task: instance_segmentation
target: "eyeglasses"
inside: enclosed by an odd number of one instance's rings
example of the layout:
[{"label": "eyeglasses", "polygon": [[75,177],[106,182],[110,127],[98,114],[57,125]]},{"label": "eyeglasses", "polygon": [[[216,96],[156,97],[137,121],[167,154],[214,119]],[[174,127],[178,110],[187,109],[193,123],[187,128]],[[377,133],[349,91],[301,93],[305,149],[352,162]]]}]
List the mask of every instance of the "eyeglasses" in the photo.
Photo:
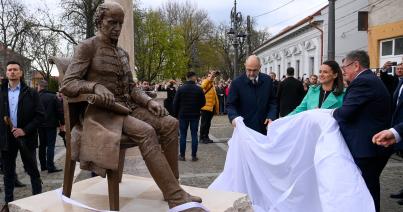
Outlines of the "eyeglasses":
[{"label": "eyeglasses", "polygon": [[354,61],[352,62],[347,65],[341,67],[343,70],[354,63],[355,62],[357,61]]}]

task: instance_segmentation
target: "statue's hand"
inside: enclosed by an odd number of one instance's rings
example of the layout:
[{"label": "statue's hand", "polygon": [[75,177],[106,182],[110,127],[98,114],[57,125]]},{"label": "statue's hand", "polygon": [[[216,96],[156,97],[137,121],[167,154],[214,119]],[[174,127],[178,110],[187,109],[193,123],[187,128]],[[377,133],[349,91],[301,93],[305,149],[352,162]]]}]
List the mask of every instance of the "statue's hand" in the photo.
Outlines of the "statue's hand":
[{"label": "statue's hand", "polygon": [[147,109],[155,115],[158,116],[162,117],[163,116],[167,116],[169,114],[168,112],[162,105],[155,101],[151,100],[150,100],[147,105]]},{"label": "statue's hand", "polygon": [[112,106],[114,103],[115,102],[113,93],[112,93],[104,86],[100,84],[96,84],[94,89],[94,93],[100,97],[103,104],[104,104],[108,107]]}]

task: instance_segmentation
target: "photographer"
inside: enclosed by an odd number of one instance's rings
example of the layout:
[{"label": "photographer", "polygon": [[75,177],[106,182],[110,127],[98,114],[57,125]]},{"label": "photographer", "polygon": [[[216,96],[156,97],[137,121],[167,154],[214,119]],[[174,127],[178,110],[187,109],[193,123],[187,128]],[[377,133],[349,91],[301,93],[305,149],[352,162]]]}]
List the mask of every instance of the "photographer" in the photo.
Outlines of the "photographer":
[{"label": "photographer", "polygon": [[397,76],[395,74],[393,68],[393,66],[395,66],[398,64],[395,62],[387,61],[380,70],[380,77],[382,81],[385,85],[390,95],[393,96],[393,94],[398,84],[399,80]]},{"label": "photographer", "polygon": [[205,96],[206,102],[205,106],[201,109],[201,116],[200,137],[199,142],[201,142],[205,144],[214,142],[208,137],[212,119],[214,114],[218,114],[219,110],[219,102],[214,84],[214,79],[221,74],[217,71],[210,71],[206,79],[202,81],[201,87],[202,87]]}]

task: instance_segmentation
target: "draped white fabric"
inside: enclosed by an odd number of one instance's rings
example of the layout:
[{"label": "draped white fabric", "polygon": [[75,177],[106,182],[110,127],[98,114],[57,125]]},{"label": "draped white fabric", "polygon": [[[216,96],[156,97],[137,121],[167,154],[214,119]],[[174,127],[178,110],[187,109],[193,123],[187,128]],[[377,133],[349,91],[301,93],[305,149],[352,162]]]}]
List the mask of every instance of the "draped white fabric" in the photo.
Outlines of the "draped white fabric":
[{"label": "draped white fabric", "polygon": [[238,117],[236,121],[236,127],[230,140],[224,170],[216,180],[210,185],[209,189],[239,192],[248,194],[252,201],[255,211],[284,212],[354,212],[361,211],[370,212],[375,211],[372,198],[340,132],[337,123],[330,114],[330,110],[316,109],[276,120],[268,128],[268,136],[263,135],[245,126],[242,119]]}]

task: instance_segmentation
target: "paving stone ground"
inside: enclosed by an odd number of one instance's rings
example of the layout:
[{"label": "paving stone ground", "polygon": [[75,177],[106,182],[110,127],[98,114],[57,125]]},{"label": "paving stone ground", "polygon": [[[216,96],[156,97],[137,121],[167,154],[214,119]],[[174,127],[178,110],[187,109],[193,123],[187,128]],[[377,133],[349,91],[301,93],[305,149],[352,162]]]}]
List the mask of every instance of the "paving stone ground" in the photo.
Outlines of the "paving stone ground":
[{"label": "paving stone ground", "polygon": [[[187,151],[186,155],[188,160],[183,162],[179,161],[181,180],[181,184],[205,188],[208,187],[223,169],[226,155],[226,151],[228,147],[226,143],[231,136],[232,132],[232,128],[230,125],[226,116],[214,116],[210,134],[215,143],[211,144],[199,144],[198,155],[200,161],[192,162],[190,157],[191,153],[190,148],[191,144],[190,139],[190,133],[188,133]],[[396,212],[403,211],[403,206],[399,206],[395,200],[389,198],[389,194],[397,191],[403,188],[403,159],[394,155],[389,161],[381,177],[381,203],[383,212]],[[132,148],[127,152],[127,156],[125,160],[125,164],[124,173],[141,176],[150,177],[148,170],[146,168],[139,151],[137,148]],[[40,172],[44,183],[44,191],[52,190],[62,186],[63,176],[63,172],[49,174],[46,172]],[[29,186],[22,188],[15,189],[15,198],[18,199],[26,197],[30,195],[29,177],[24,173],[20,159],[17,159],[17,172],[21,180]],[[64,166],[64,147],[61,141],[58,140],[56,150],[58,159],[56,162],[57,166],[63,168]],[[75,181],[79,181],[90,177],[90,173],[82,170]],[[4,203],[4,191],[0,192],[0,203]],[[4,188],[2,179],[0,182],[0,187],[3,191]]]}]

